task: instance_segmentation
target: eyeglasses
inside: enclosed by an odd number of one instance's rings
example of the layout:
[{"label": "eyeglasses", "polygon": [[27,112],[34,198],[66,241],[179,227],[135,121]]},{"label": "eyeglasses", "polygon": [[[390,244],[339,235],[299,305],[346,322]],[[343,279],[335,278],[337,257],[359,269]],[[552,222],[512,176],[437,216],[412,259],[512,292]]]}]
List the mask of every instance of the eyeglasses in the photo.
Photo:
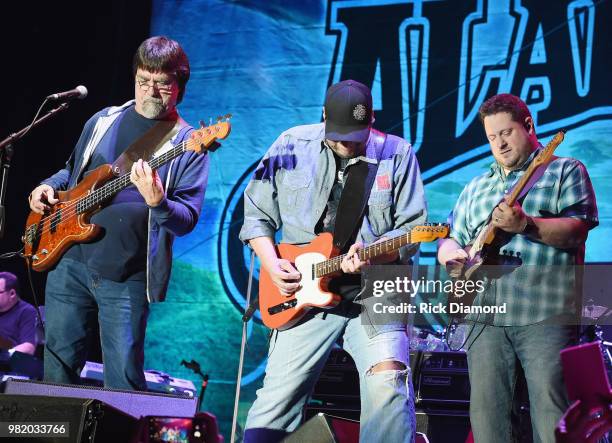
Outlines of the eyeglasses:
[{"label": "eyeglasses", "polygon": [[152,87],[161,93],[171,93],[175,83],[174,79],[169,79],[165,80],[155,81],[151,79],[145,79],[137,77],[136,79],[136,83],[143,92],[147,92]]}]

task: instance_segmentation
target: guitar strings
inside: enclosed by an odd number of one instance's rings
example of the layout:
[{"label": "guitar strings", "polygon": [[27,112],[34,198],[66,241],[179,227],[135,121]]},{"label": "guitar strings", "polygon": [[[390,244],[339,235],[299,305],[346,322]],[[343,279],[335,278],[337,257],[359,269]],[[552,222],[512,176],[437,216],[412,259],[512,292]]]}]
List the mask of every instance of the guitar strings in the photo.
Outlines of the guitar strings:
[{"label": "guitar strings", "polygon": [[[398,248],[394,246],[395,241],[398,241],[399,247],[403,246],[401,241],[405,239],[406,244],[411,243],[411,232],[389,239],[379,243],[375,243],[365,247],[360,253],[360,259],[368,259],[370,254],[372,251],[376,252],[376,249],[380,249],[384,246],[386,250],[390,245],[392,250]],[[318,278],[322,277],[327,274],[337,271],[340,266],[340,264],[347,254],[343,254],[327,260],[326,260],[315,265],[315,276]]]},{"label": "guitar strings", "polygon": [[[72,202],[54,214],[48,216],[41,220],[41,222],[49,218],[58,218],[58,220],[52,220],[49,224],[49,228],[40,232],[45,233],[54,228],[63,221],[71,218],[79,213],[79,205],[83,205],[85,210],[94,205],[98,204],[114,194],[118,190],[120,190],[130,184],[129,173],[105,184],[100,188],[94,191],[93,193]],[[164,162],[171,158],[173,157],[165,155],[170,153],[178,155],[182,153],[182,142],[174,149],[165,153],[151,162],[152,169],[157,169],[163,162],[156,162],[163,157],[170,157],[164,158]],[[58,212],[61,212],[62,217],[57,217]],[[71,210],[76,208],[76,212]]]},{"label": "guitar strings", "polygon": [[[86,210],[112,196],[115,192],[130,185],[129,177],[130,173],[127,173],[105,184],[96,190],[91,194],[76,200],[70,203],[53,214],[42,217],[38,223],[38,226],[42,225],[45,226],[42,230],[38,231],[36,235],[41,236],[48,233],[64,221],[73,218],[79,214],[79,204],[84,203]],[[176,157],[186,151],[185,147],[191,147],[195,142],[192,138],[180,143],[172,149],[159,156],[151,161],[152,169],[156,169],[172,158]],[[49,219],[52,219],[46,227],[45,222]],[[31,224],[26,231],[31,231]],[[58,212],[61,216],[57,216]]]}]

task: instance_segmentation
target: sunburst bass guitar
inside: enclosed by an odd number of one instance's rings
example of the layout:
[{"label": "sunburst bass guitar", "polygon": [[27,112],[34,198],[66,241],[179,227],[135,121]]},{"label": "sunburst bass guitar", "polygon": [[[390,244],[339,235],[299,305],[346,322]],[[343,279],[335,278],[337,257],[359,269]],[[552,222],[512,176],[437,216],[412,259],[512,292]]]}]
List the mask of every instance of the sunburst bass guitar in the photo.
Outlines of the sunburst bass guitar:
[{"label": "sunburst bass guitar", "polygon": [[[35,271],[44,271],[55,265],[67,249],[74,244],[92,241],[100,233],[100,227],[89,222],[92,215],[97,211],[117,193],[131,185],[129,172],[118,177],[114,175],[111,164],[104,164],[93,170],[76,186],[70,190],[57,192],[58,203],[43,215],[32,211],[27,218],[25,232],[22,238],[24,245],[24,254]],[[219,120],[216,124],[195,130],[188,139],[149,161],[151,168],[156,169],[187,151],[193,151],[199,154],[207,151],[216,140],[225,138],[229,135],[231,128],[228,114],[225,121]]]}]

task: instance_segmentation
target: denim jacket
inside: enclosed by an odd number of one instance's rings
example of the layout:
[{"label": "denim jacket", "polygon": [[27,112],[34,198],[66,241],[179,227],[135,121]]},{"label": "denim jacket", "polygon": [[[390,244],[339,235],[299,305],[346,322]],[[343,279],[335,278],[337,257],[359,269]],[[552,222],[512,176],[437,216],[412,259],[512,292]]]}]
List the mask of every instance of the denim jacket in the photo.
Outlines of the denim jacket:
[{"label": "denim jacket", "polygon": [[[276,231],[283,229],[281,242],[295,244],[309,243],[316,236],[314,229],[325,209],[334,181],[336,170],[333,152],[321,143],[324,138],[324,123],[294,127],[282,133],[266,153],[256,169],[252,178],[245,191],[244,223],[240,232],[240,239],[246,243],[251,239],[262,236],[274,237]],[[376,158],[373,139],[382,135],[373,129],[366,147],[365,159],[379,163],[376,179],[371,191],[365,216],[361,225],[357,239],[368,245],[382,236],[392,237],[406,232],[414,225],[422,224],[426,218],[426,207],[418,163],[409,144],[399,137],[388,135],[380,160]],[[409,257],[410,248],[403,255]]]},{"label": "denim jacket", "polygon": [[[251,239],[263,236],[274,238],[276,231],[281,230],[283,243],[300,244],[311,242],[315,236],[315,227],[326,207],[336,174],[336,165],[332,151],[322,144],[324,137],[324,123],[295,127],[283,132],[268,150],[257,167],[244,193],[244,223],[240,232],[240,239],[246,243]],[[356,239],[368,245],[383,236],[394,237],[409,231],[411,227],[426,222],[426,206],[418,162],[410,145],[400,137],[388,134],[381,153],[377,155],[375,137],[385,137],[380,132],[372,130],[366,146],[365,155],[359,160],[378,163],[378,168],[364,217]],[[405,263],[416,251],[418,245],[409,245],[400,249],[400,258]]]}]

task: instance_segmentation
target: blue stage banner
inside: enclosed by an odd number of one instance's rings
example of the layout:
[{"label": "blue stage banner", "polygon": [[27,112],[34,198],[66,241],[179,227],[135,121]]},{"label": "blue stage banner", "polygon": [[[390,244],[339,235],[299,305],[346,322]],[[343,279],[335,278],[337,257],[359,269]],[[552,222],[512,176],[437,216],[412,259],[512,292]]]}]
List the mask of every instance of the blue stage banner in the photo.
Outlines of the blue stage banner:
[{"label": "blue stage banner", "polygon": [[[165,34],[181,42],[190,59],[192,72],[180,113],[193,125],[231,112],[232,134],[212,156],[204,209],[195,232],[176,241],[173,275],[167,303],[153,306],[147,336],[147,366],[199,383],[198,378],[180,365],[181,360],[197,360],[211,377],[202,406],[218,416],[223,434],[229,439],[249,267],[250,251],[237,239],[243,216],[242,193],[259,159],[281,131],[298,124],[320,122],[325,92],[330,84],[350,77],[372,87],[377,129],[405,137],[416,150],[426,188],[430,221],[445,221],[464,185],[493,161],[477,113],[479,105],[490,96],[504,91],[520,96],[531,109],[538,135],[545,144],[560,128],[568,131],[556,155],[576,157],[588,167],[597,197],[601,224],[589,234],[586,257],[589,262],[612,262],[610,249],[612,204],[612,154],[612,94],[610,86],[612,43],[612,0],[413,0],[409,1],[305,0],[299,2],[240,0],[217,1],[195,0],[170,1],[154,0],[151,35]],[[239,411],[240,429],[264,374],[269,331],[261,323],[257,314],[248,327],[248,344]],[[434,243],[422,246],[421,263],[434,264]],[[257,265],[253,295],[257,292]]]}]

